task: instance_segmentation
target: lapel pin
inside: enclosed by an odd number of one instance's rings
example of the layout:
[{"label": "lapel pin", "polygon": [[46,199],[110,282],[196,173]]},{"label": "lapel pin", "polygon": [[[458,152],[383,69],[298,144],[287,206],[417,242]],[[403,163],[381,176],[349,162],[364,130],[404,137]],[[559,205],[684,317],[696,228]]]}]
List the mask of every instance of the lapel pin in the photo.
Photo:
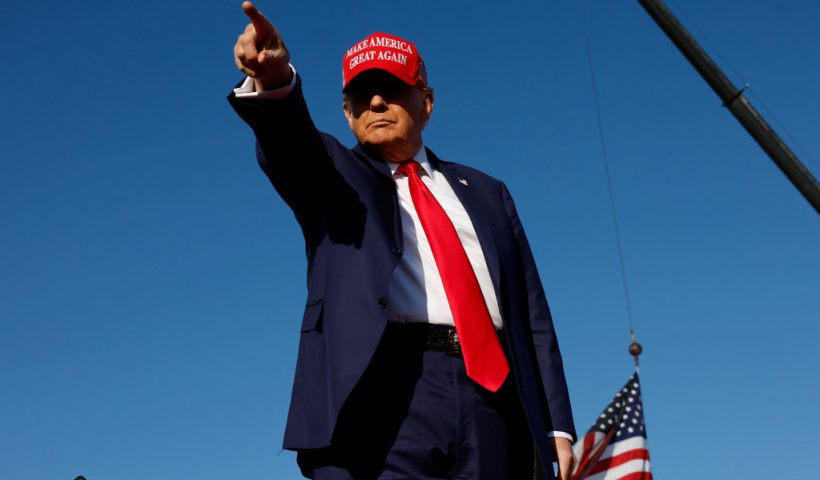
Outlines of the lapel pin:
[{"label": "lapel pin", "polygon": [[462,178],[458,178],[458,182],[466,186],[468,185],[468,181],[466,179]]}]

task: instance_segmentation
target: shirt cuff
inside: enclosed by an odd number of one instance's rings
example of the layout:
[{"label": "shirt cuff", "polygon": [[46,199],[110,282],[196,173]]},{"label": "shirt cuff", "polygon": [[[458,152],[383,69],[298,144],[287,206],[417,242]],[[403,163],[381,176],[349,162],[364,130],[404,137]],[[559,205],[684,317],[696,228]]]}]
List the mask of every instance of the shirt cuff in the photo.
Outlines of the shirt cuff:
[{"label": "shirt cuff", "polygon": [[568,440],[572,443],[573,442],[573,438],[571,434],[565,432],[559,431],[553,431],[548,433],[548,437],[555,438],[564,438]]},{"label": "shirt cuff", "polygon": [[234,89],[235,97],[240,98],[280,99],[283,98],[292,92],[296,84],[296,73],[295,69],[291,64],[290,66],[292,73],[292,78],[290,84],[286,86],[272,90],[262,91],[256,91],[253,78],[247,76],[246,78],[240,87]]}]

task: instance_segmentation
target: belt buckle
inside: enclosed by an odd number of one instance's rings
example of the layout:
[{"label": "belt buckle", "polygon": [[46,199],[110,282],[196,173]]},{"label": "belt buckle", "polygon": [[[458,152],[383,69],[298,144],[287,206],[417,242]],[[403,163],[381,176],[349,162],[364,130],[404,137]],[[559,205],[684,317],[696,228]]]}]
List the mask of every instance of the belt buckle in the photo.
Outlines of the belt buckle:
[{"label": "belt buckle", "polygon": [[458,357],[462,356],[458,333],[455,329],[453,329],[448,331],[447,340],[447,347],[446,351],[447,355]]}]

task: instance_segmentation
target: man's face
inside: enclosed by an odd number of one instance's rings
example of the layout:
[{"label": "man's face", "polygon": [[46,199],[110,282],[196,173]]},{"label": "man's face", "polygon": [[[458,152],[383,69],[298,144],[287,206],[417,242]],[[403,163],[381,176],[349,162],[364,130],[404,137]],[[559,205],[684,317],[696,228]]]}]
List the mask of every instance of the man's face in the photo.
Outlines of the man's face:
[{"label": "man's face", "polygon": [[344,111],[350,127],[358,141],[366,148],[374,151],[386,160],[398,162],[410,159],[422,147],[421,132],[432,112],[433,100],[432,90],[408,85],[390,74],[380,70],[372,70],[363,73],[351,81],[345,92]]}]

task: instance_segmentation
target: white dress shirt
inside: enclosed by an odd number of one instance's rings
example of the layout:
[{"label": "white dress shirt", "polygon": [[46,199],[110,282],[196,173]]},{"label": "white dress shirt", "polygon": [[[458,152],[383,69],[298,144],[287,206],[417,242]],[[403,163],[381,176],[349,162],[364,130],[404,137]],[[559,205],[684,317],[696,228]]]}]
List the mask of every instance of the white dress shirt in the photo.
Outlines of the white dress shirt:
[{"label": "white dress shirt", "polygon": [[[396,322],[415,322],[440,324],[454,326],[453,318],[430,246],[411,199],[407,176],[397,172],[399,163],[388,162],[396,184],[400,208],[404,246],[402,256],[389,282],[388,289],[388,320]],[[421,165],[419,176],[443,208],[455,227],[477,279],[495,328],[500,330],[503,326],[496,294],[478,238],[471,220],[449,183],[440,171],[432,169],[423,146],[413,159]],[[296,85],[296,72],[291,64],[293,76],[290,84],[274,90],[257,92],[252,78],[247,77],[241,86],[233,90],[237,98],[279,99],[288,95]],[[568,432],[552,431],[548,436],[564,438],[572,442],[573,438]]]},{"label": "white dress shirt", "polygon": [[[401,215],[404,248],[402,256],[390,280],[388,291],[388,320],[398,322],[426,322],[454,326],[454,320],[430,245],[411,198],[407,176],[397,172],[399,163],[388,162],[396,184]],[[419,176],[445,211],[453,224],[478,281],[484,300],[496,329],[500,330],[503,326],[498,302],[483,252],[471,220],[452,187],[442,173],[432,168],[423,146],[413,159],[420,164]]]}]

